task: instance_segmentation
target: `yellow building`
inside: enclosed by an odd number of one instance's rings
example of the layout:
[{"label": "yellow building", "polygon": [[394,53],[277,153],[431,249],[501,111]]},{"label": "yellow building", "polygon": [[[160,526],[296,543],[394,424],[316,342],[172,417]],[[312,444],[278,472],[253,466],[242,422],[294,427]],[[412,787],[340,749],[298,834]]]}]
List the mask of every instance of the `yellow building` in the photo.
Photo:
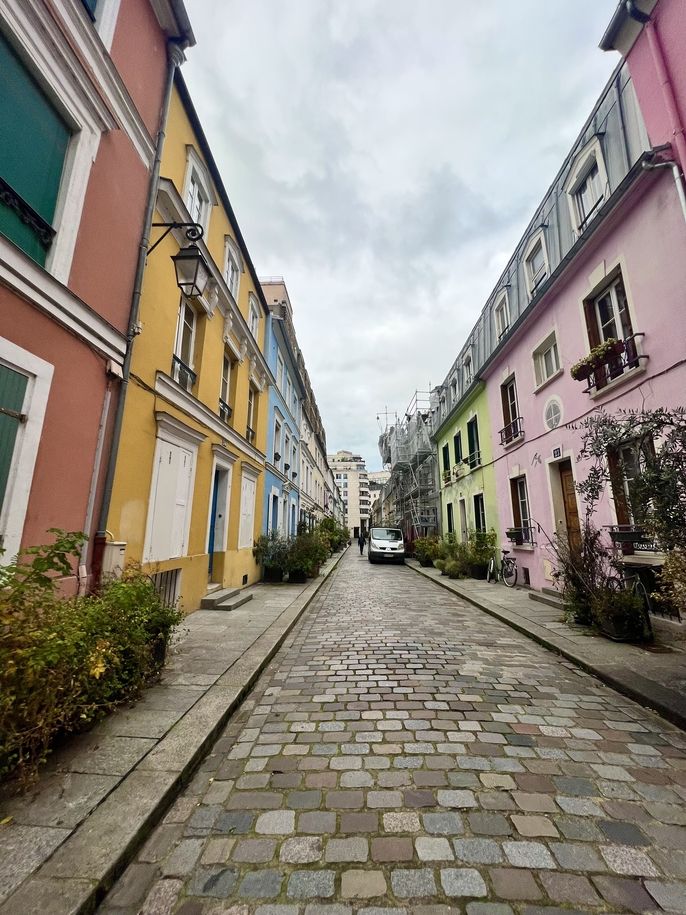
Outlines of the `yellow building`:
[{"label": "yellow building", "polygon": [[196,243],[210,275],[202,295],[182,294],[172,257],[190,245],[184,228],[174,228],[163,238],[165,226],[153,227],[140,301],[139,332],[134,343],[108,521],[108,537],[125,544],[125,559],[139,561],[169,597],[179,598],[182,609],[195,610],[207,592],[222,587],[238,587],[255,582],[260,574],[252,554],[253,542],[261,530],[267,422],[268,385],[272,379],[262,352],[267,309],[257,277],[182,77],[177,72],[169,112],[153,223],[200,223],[204,232]]}]

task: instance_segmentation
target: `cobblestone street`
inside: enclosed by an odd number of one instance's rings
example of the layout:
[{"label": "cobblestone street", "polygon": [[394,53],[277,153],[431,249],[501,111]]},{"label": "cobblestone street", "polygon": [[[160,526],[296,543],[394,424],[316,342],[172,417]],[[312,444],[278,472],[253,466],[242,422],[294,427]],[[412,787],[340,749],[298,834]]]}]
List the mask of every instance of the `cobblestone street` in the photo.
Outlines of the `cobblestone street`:
[{"label": "cobblestone street", "polygon": [[449,909],[471,915],[552,912],[686,912],[686,737],[681,731],[407,568],[371,565],[351,548],[321,591],[193,779],[100,907],[102,915],[145,913],[299,915],[366,913],[444,915]]}]

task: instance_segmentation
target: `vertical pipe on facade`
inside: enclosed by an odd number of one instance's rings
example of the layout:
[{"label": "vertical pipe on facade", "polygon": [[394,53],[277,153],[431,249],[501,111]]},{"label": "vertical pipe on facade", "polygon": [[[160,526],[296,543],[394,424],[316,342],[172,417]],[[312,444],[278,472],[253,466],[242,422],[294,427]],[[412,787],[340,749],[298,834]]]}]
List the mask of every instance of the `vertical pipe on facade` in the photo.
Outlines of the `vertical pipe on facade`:
[{"label": "vertical pipe on facade", "polygon": [[126,351],[122,371],[122,380],[114,423],[111,446],[108,461],[96,539],[101,540],[106,536],[106,528],[111,500],[116,464],[121,436],[124,409],[131,367],[133,343],[136,337],[144,272],[154,213],[166,127],[176,68],[184,61],[183,50],[187,44],[171,40],[167,43],[168,62],[159,123],[155,146],[155,153],[149,181],[146,208],[140,242],[129,317]]},{"label": "vertical pipe on facade", "polygon": [[628,145],[628,137],[626,131],[626,127],[623,106],[620,82],[621,78],[621,69],[616,75],[614,82],[614,88],[617,105],[618,116],[621,139],[621,147],[623,155],[624,165],[624,173],[628,173],[630,166],[630,159]]},{"label": "vertical pipe on facade", "polygon": [[[112,391],[112,379],[108,378],[105,395],[102,406],[95,453],[83,530],[86,534],[90,535],[94,512],[96,491],[100,472],[106,427],[108,422]],[[78,571],[78,595],[84,595],[88,588],[88,579],[89,575],[87,561],[89,542],[85,541],[81,548]]]},{"label": "vertical pipe on facade", "polygon": [[654,22],[650,20],[645,26],[649,46],[662,91],[664,101],[667,111],[680,165],[682,169],[686,167],[686,140],[677,105],[671,80],[667,68],[658,33]]}]

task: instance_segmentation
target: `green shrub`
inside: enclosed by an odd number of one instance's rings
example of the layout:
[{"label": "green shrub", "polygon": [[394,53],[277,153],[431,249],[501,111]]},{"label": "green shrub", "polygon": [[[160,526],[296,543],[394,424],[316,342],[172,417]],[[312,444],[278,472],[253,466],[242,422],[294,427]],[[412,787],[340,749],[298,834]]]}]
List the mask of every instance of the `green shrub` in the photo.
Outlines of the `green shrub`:
[{"label": "green shrub", "polygon": [[497,535],[494,529],[487,531],[479,531],[472,529],[468,535],[468,561],[471,566],[487,566],[496,549],[497,541]]},{"label": "green shrub", "polygon": [[443,574],[447,574],[446,570],[446,566],[449,560],[439,558],[434,560],[434,566]]},{"label": "green shrub", "polygon": [[415,540],[413,546],[415,557],[421,562],[430,562],[439,557],[439,542],[437,537],[420,537]]},{"label": "green shrub", "polygon": [[595,593],[591,600],[591,610],[594,622],[603,633],[622,640],[641,641],[647,637],[643,599],[629,590],[602,589]]},{"label": "green shrub", "polygon": [[270,533],[260,535],[255,542],[253,550],[253,554],[257,562],[263,567],[268,568],[284,570],[289,546],[288,540],[282,536],[278,531],[271,531]]},{"label": "green shrub", "polygon": [[328,548],[323,538],[317,532],[299,533],[290,543],[285,566],[288,572],[302,573],[309,577],[316,575],[319,568],[328,556]]},{"label": "green shrub", "polygon": [[159,673],[173,629],[182,618],[178,610],[163,603],[150,578],[134,567],[127,568],[121,579],[107,581],[98,594],[64,599],[57,588],[61,577],[72,574],[72,558],[77,558],[84,536],[55,530],[56,543],[27,550],[22,558],[4,568],[0,596],[0,777],[14,775],[26,780],[34,774],[58,736],[86,728],[120,702],[133,699]]},{"label": "green shrub", "polygon": [[452,579],[458,579],[464,576],[461,565],[462,564],[456,560],[453,559],[445,561],[445,574]]},{"label": "green shrub", "polygon": [[682,619],[686,619],[686,550],[679,548],[675,548],[666,553],[664,565],[659,576],[660,591],[651,595],[654,600],[664,603],[679,611]]}]

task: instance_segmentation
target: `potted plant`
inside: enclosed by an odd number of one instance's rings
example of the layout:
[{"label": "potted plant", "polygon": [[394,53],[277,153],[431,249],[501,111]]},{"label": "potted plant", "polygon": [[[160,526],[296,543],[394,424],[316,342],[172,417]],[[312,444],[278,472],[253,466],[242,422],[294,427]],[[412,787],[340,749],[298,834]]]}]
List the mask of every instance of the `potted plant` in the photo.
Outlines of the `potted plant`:
[{"label": "potted plant", "polygon": [[621,544],[645,543],[650,542],[650,538],[643,527],[635,525],[617,525],[609,529],[610,537],[614,543]]},{"label": "potted plant", "polygon": [[468,537],[468,551],[467,556],[470,576],[477,579],[486,579],[488,564],[496,548],[497,538],[495,530],[485,531],[470,530]]},{"label": "potted plant", "polygon": [[316,576],[322,563],[327,559],[328,551],[322,539],[315,532],[299,533],[289,544],[285,566],[291,583],[304,583],[308,577]]},{"label": "potted plant", "polygon": [[586,380],[601,366],[606,364],[621,355],[625,350],[625,344],[623,340],[618,340],[614,338],[609,338],[591,349],[590,353],[573,365],[570,369],[570,374],[574,380]]},{"label": "potted plant", "polygon": [[507,529],[506,534],[507,538],[515,545],[521,546],[523,543],[523,528],[516,528],[515,527]]},{"label": "potted plant", "polygon": [[591,607],[594,622],[603,634],[615,641],[629,641],[644,642],[652,639],[652,634],[641,597],[629,590],[624,589],[620,590],[605,588],[597,592],[592,598]]},{"label": "potted plant", "polygon": [[432,567],[434,563],[434,559],[438,558],[438,540],[434,537],[420,537],[415,540],[413,545],[414,549],[414,553],[419,562],[422,567]]},{"label": "potted plant", "polygon": [[253,554],[256,560],[263,568],[263,581],[274,583],[283,581],[289,541],[282,537],[278,531],[273,531],[268,534],[263,534],[258,537],[253,548]]}]

